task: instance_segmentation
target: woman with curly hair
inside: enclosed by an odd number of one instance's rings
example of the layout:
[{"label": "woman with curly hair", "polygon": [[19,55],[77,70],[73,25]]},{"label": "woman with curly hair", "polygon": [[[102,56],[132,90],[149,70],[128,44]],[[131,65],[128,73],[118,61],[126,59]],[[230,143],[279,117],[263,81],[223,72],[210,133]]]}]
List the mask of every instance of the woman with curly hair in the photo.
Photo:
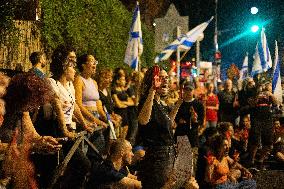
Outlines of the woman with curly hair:
[{"label": "woman with curly hair", "polygon": [[30,116],[41,106],[53,98],[53,94],[51,89],[46,80],[40,78],[31,72],[17,75],[12,78],[7,89],[6,95],[4,96],[6,112],[3,124],[0,130],[1,140],[10,144],[4,163],[3,168],[6,176],[12,177],[12,182],[15,186],[15,188],[32,188],[37,187],[36,181],[35,181],[33,165],[30,159],[31,152],[57,152],[61,147],[56,140],[56,139],[50,136],[40,136],[35,129]]},{"label": "woman with curly hair", "polygon": [[[207,160],[207,164],[205,174],[205,181],[209,184],[214,188],[218,189],[233,188],[240,189],[245,188],[256,189],[256,182],[253,180],[251,180],[252,174],[245,168],[234,160],[228,156],[229,148],[229,143],[226,137],[222,136],[223,135],[218,135],[213,139],[210,148],[212,153],[208,153],[206,158]],[[239,169],[242,175],[245,179],[239,182],[236,177],[232,174],[231,170],[233,167]]]}]

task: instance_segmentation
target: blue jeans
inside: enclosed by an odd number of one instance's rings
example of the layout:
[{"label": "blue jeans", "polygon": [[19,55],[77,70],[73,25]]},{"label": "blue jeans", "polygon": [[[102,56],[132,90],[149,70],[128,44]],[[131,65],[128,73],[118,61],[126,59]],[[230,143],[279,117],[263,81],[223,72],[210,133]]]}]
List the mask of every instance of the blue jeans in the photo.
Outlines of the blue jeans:
[{"label": "blue jeans", "polygon": [[256,189],[257,187],[256,181],[251,179],[247,179],[249,180],[244,180],[240,182],[236,183],[233,183],[229,181],[222,184],[220,184],[216,186],[216,189]]},{"label": "blue jeans", "polygon": [[217,121],[207,121],[206,126],[207,128],[212,127],[216,128],[217,125]]},{"label": "blue jeans", "polygon": [[164,186],[169,177],[173,167],[175,158],[175,151],[173,146],[161,146],[161,148],[148,148],[146,151],[145,159],[141,162],[142,164],[140,174],[141,182],[142,180],[143,189],[158,189]]}]

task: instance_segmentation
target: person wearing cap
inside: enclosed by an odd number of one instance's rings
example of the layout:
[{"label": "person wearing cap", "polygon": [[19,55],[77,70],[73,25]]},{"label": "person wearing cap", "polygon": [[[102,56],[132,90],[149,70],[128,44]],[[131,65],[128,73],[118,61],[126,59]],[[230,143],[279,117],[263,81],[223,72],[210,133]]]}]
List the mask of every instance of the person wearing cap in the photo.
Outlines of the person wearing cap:
[{"label": "person wearing cap", "polygon": [[175,138],[177,138],[177,136],[182,136],[187,135],[193,151],[194,167],[194,173],[196,170],[196,162],[198,154],[199,140],[198,134],[204,123],[204,119],[205,113],[204,106],[199,100],[195,99],[193,94],[194,88],[191,82],[186,82],[183,87],[183,101],[179,109],[175,120],[177,124],[177,126],[175,134]]}]

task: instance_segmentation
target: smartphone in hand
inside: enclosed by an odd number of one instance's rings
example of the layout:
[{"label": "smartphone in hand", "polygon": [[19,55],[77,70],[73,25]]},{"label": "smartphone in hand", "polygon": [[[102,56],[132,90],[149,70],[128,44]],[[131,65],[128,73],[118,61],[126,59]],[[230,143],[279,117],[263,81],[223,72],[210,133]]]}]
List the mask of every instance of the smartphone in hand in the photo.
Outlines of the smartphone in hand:
[{"label": "smartphone in hand", "polygon": [[155,89],[159,88],[161,84],[159,76],[160,74],[160,67],[156,65],[154,67],[153,73],[154,71],[153,77],[153,81],[154,89]]}]

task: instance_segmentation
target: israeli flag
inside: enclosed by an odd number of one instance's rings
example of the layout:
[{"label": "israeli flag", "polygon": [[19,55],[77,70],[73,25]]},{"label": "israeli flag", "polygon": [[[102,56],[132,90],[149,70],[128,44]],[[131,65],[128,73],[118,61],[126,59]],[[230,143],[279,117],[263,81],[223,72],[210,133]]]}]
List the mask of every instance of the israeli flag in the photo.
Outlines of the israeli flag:
[{"label": "israeli flag", "polygon": [[240,75],[239,79],[242,80],[243,80],[249,76],[248,73],[248,53],[246,53],[246,55],[244,59],[243,63],[240,73],[239,77]]},{"label": "israeli flag", "polygon": [[157,63],[168,59],[172,54],[174,52],[179,48],[179,50],[183,51],[186,50],[190,50],[191,48],[198,38],[203,32],[207,27],[214,17],[210,17],[212,18],[208,21],[201,24],[197,26],[191,30],[185,35],[182,35],[165,48],[164,49],[155,59],[155,63]]},{"label": "israeli flag", "polygon": [[261,63],[263,70],[266,71],[271,68],[272,68],[272,61],[271,56],[267,42],[266,36],[265,34],[265,30],[266,29],[262,28],[261,35],[261,47],[259,47],[259,48]]},{"label": "israeli flag", "polygon": [[129,34],[129,38],[125,54],[124,62],[129,65],[132,69],[138,70],[138,66],[139,58],[141,55],[143,51],[143,46],[142,35],[141,24],[140,15],[139,4],[137,1],[137,4],[133,14],[133,17],[131,26]]},{"label": "israeli flag", "polygon": [[263,71],[260,58],[259,52],[258,43],[257,43],[255,51],[253,65],[251,75],[252,77],[256,75],[257,74],[259,74],[263,72]]},{"label": "israeli flag", "polygon": [[283,101],[282,96],[281,78],[280,75],[280,61],[278,52],[278,48],[277,41],[275,41],[275,55],[273,71],[272,88],[272,92],[276,98],[278,102],[278,103],[282,104]]}]

